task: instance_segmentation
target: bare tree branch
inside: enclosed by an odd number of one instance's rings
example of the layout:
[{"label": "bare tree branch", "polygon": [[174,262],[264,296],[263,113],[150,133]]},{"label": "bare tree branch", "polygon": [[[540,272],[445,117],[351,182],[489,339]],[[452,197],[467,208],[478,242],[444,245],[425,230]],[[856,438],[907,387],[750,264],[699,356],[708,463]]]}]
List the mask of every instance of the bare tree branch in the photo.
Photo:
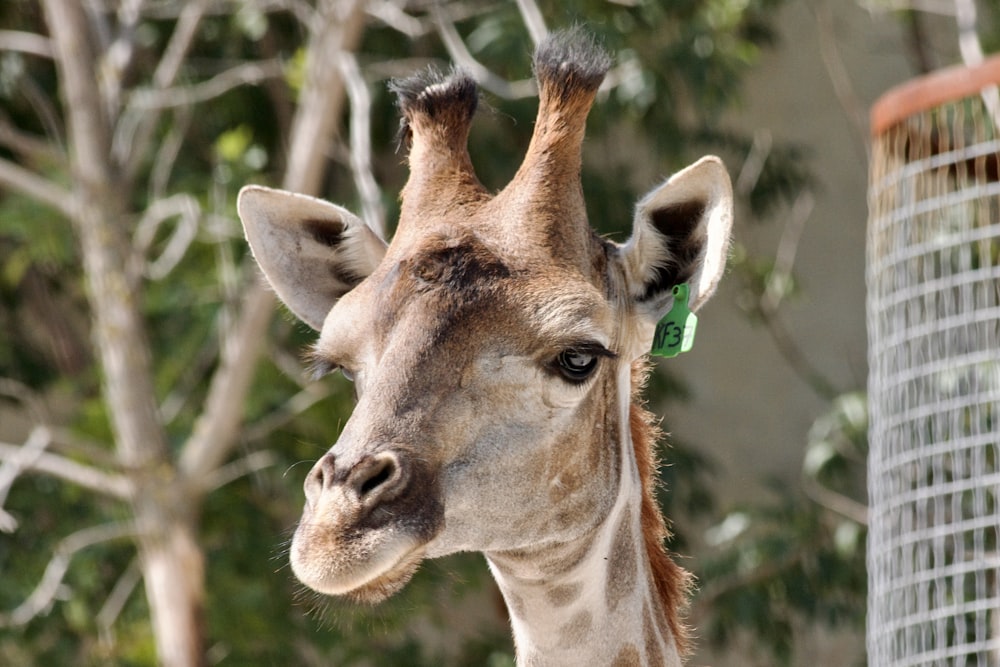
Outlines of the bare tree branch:
[{"label": "bare tree branch", "polygon": [[277,458],[272,451],[260,450],[251,453],[239,459],[218,468],[205,478],[204,482],[207,488],[211,490],[220,488],[242,477],[272,466],[277,462]]},{"label": "bare tree branch", "polygon": [[429,24],[408,14],[401,8],[399,3],[388,0],[371,0],[367,3],[366,12],[371,16],[379,20],[389,27],[412,39],[423,36],[430,32],[432,28]]},{"label": "bare tree branch", "polygon": [[[983,49],[977,31],[977,10],[974,0],[954,0],[956,22],[958,29],[958,38],[960,50],[964,64],[971,67],[982,63],[984,59]],[[996,85],[983,88],[980,95],[995,125],[1000,125],[1000,91]]]},{"label": "bare tree branch", "polygon": [[42,400],[31,388],[17,380],[6,377],[0,377],[0,396],[6,397],[24,406],[32,423],[37,424],[49,423],[48,413]]},{"label": "bare tree branch", "polygon": [[52,208],[68,218],[72,218],[75,212],[72,193],[31,171],[0,157],[0,185],[8,189],[19,192],[38,201],[43,204]]},{"label": "bare tree branch", "polygon": [[18,89],[33,109],[46,135],[57,148],[58,152],[65,153],[65,137],[62,131],[62,122],[53,102],[46,92],[30,77],[22,77],[17,81]]},{"label": "bare tree branch", "polygon": [[0,30],[0,51],[13,51],[45,58],[52,58],[53,54],[50,40],[42,35],[22,31]]},{"label": "bare tree branch", "polygon": [[[340,51],[354,51],[360,38],[364,24],[364,1],[357,0],[347,3],[322,3],[324,14],[313,26],[308,45],[305,83],[293,124],[287,169],[283,184],[286,189],[317,194],[323,170],[326,147],[336,129],[336,121],[343,103],[345,87],[338,68],[328,66],[336,60]],[[224,338],[219,367],[212,378],[202,414],[195,424],[194,432],[182,448],[179,463],[180,471],[201,490],[207,490],[206,477],[225,460],[235,443],[245,398],[252,382],[255,364],[265,338],[264,332],[273,315],[274,299],[269,289],[258,281],[245,293],[239,319],[233,331]]]},{"label": "bare tree branch", "polygon": [[531,37],[533,42],[536,46],[547,36],[548,30],[545,24],[543,16],[537,4],[534,0],[516,0],[519,11]]},{"label": "bare tree branch", "polygon": [[769,129],[762,128],[755,130],[752,144],[750,150],[741,167],[733,188],[736,193],[745,197],[750,195],[756,186],[762,173],[767,160],[771,153],[773,145],[773,136]]},{"label": "bare tree branch", "polygon": [[[132,275],[144,275],[153,280],[159,280],[166,276],[180,262],[197,233],[201,210],[196,198],[187,194],[177,194],[170,197],[158,200],[149,205],[137,224],[133,239],[133,250],[131,271]],[[160,228],[165,221],[174,218],[178,218],[174,230],[164,249],[157,258],[150,260],[147,254]]]},{"label": "bare tree branch", "polygon": [[117,115],[120,109],[123,80],[135,53],[135,29],[140,17],[141,0],[123,0],[117,7],[118,27],[117,34],[104,50],[98,65],[102,73],[98,80],[106,112],[109,118]]},{"label": "bare tree branch", "polygon": [[373,175],[371,160],[371,133],[370,129],[371,97],[355,58],[350,52],[342,51],[337,61],[346,85],[346,90],[351,102],[350,117],[350,162],[357,190],[361,198],[362,214],[365,221],[380,237],[385,238],[385,208],[382,202],[382,193]]},{"label": "bare tree branch", "polygon": [[89,31],[86,18],[80,6],[66,0],[46,0],[43,4],[53,46],[71,138],[74,148],[75,177],[85,182],[107,184],[111,178],[107,161],[109,142],[109,127],[100,98],[92,64],[96,59],[88,42]]},{"label": "bare tree branch", "polygon": [[267,79],[281,77],[283,73],[282,63],[275,61],[261,61],[241,64],[226,70],[206,81],[190,86],[171,88],[138,90],[132,93],[129,106],[137,113],[155,109],[163,109],[195,105],[212,99],[241,86],[258,84]]},{"label": "bare tree branch", "polygon": [[[79,486],[93,492],[127,501],[132,496],[132,485],[127,479],[117,474],[108,473],[80,463],[60,455],[38,451],[25,450],[28,446],[0,442],[0,461],[4,461],[4,467],[0,467],[2,472],[9,463],[16,471],[32,471],[48,474]],[[5,492],[3,481],[3,473],[0,472],[0,492]]]},{"label": "bare tree branch", "polygon": [[107,599],[95,617],[98,627],[105,633],[109,633],[112,626],[118,617],[132,593],[142,578],[142,572],[137,558],[133,558],[125,570],[119,577]]},{"label": "bare tree branch", "polygon": [[164,197],[178,157],[184,145],[184,140],[192,119],[192,110],[188,108],[181,108],[174,111],[173,120],[161,143],[154,159],[149,181],[149,187],[150,199],[159,199]]},{"label": "bare tree branch", "polygon": [[811,475],[802,474],[802,486],[807,496],[821,506],[856,522],[862,525],[868,525],[868,509],[866,505],[844,495],[834,491],[824,486]]},{"label": "bare tree branch", "polygon": [[431,9],[440,36],[450,56],[455,63],[469,72],[478,83],[485,89],[505,99],[517,99],[534,96],[538,91],[534,80],[526,80],[509,82],[493,73],[486,67],[480,63],[471,55],[450,18],[446,16],[442,8],[436,2]]},{"label": "bare tree branch", "polygon": [[882,13],[891,11],[908,10],[918,11],[946,16],[954,16],[955,10],[952,0],[859,0],[859,6],[871,13]]},{"label": "bare tree branch", "polygon": [[344,83],[338,69],[328,65],[337,59],[341,51],[353,52],[357,47],[364,24],[364,0],[347,0],[337,3],[321,3],[325,13],[314,22],[307,47],[305,83],[299,97],[299,106],[292,124],[287,168],[282,184],[285,189],[311,194],[317,194],[326,158],[325,149],[334,133],[343,101]]},{"label": "bare tree branch", "polygon": [[10,533],[15,531],[18,524],[16,519],[3,509],[8,494],[14,482],[24,469],[31,466],[42,454],[52,439],[48,429],[36,426],[32,431],[26,441],[10,459],[4,459],[0,467],[0,532]]},{"label": "bare tree branch", "polygon": [[9,613],[0,613],[0,627],[13,627],[23,625],[48,610],[60,591],[65,574],[74,555],[85,548],[101,543],[133,536],[136,531],[131,523],[113,523],[80,530],[68,536],[59,542],[36,588],[23,603]]},{"label": "bare tree branch", "polygon": [[770,273],[765,290],[760,300],[759,308],[769,314],[774,314],[788,291],[800,241],[807,221],[815,207],[815,199],[810,191],[806,190],[798,195],[791,209],[776,250],[774,265]]},{"label": "bare tree branch", "polygon": [[20,156],[25,161],[41,161],[49,163],[63,163],[66,156],[53,145],[42,139],[21,131],[13,125],[5,114],[0,113],[0,145],[5,146]]},{"label": "bare tree branch", "polygon": [[252,424],[246,430],[245,436],[247,443],[262,440],[268,437],[275,431],[291,421],[314,405],[328,398],[331,392],[325,385],[318,383],[312,383],[294,395],[280,407]]},{"label": "bare tree branch", "polygon": [[[193,0],[185,3],[179,15],[169,42],[154,72],[152,79],[155,88],[164,89],[172,86],[180,71],[185,58],[197,34],[197,30],[211,0]],[[143,159],[154,136],[160,115],[154,110],[139,111],[126,108],[120,119],[113,147],[116,161],[123,166],[126,178],[131,179],[140,167]]]},{"label": "bare tree branch", "polygon": [[827,2],[810,3],[817,23],[819,52],[838,101],[850,122],[858,146],[863,148],[863,156],[867,162],[870,149],[866,107],[860,101],[854,90],[851,80],[840,54],[835,35],[833,11]]}]

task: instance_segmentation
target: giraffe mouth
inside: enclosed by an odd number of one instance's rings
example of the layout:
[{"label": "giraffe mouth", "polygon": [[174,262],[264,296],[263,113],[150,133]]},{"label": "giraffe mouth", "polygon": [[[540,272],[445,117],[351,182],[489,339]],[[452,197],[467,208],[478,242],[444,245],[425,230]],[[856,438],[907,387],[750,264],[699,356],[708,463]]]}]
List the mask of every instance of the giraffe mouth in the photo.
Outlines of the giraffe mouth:
[{"label": "giraffe mouth", "polygon": [[[358,474],[348,474],[346,483],[337,482],[335,472],[324,472],[326,481],[307,494],[307,503],[291,544],[290,563],[295,576],[305,585],[322,594],[342,595],[359,602],[378,602],[398,592],[412,577],[426,553],[427,545],[437,536],[443,525],[443,514],[434,478],[422,463],[413,461],[408,457],[392,455],[392,475],[379,473],[384,467],[378,457],[354,467]],[[380,493],[364,491],[367,487],[378,488]]]},{"label": "giraffe mouth", "polygon": [[417,570],[425,554],[424,541],[397,526],[375,529],[342,531],[333,526],[303,520],[293,538],[290,559],[293,572],[302,583],[320,593],[328,595],[342,595],[359,602],[376,603],[388,598],[403,588]]}]

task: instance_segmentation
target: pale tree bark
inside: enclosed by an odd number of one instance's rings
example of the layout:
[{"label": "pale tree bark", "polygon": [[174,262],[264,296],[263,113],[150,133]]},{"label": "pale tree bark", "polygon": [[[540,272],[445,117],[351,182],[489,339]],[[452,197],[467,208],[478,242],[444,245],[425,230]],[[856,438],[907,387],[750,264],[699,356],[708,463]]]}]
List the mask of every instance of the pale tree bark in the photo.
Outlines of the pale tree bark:
[{"label": "pale tree bark", "polygon": [[124,226],[126,193],[110,155],[111,120],[99,96],[94,64],[98,62],[83,6],[68,0],[49,0],[43,4],[50,31],[66,117],[73,184],[73,218],[79,239],[93,320],[93,336],[103,374],[103,389],[112,425],[118,459],[134,486],[131,499],[145,584],[160,662],[168,667],[202,664],[201,614],[203,599],[203,556],[196,540],[195,512],[169,458],[166,436],[158,415],[150,348],[141,312],[141,285],[126,276],[130,243]]},{"label": "pale tree bark", "polygon": [[[69,194],[29,171],[0,160],[0,181],[52,206],[72,220],[79,239],[93,323],[92,336],[102,371],[104,395],[114,434],[116,455],[123,479],[115,491],[124,492],[131,507],[141,570],[150,609],[159,662],[166,667],[203,665],[204,554],[197,538],[201,499],[229,472],[224,465],[236,445],[245,401],[274,307],[273,296],[258,282],[247,290],[234,330],[227,332],[202,415],[177,457],[170,451],[154,388],[154,362],[143,317],[141,273],[128,270],[134,260],[128,220],[139,217],[128,209],[138,163],[153,137],[157,112],[129,109],[127,92],[99,79],[100,65],[108,60],[84,3],[74,0],[45,0],[43,8],[60,85],[73,187]],[[336,58],[341,51],[355,49],[364,26],[364,1],[321,2],[310,24],[306,79],[292,126],[285,188],[318,194],[328,147],[337,128],[345,94]],[[183,9],[172,40],[153,78],[154,89],[165,90],[174,82],[207,3],[194,1]],[[55,454],[40,454],[30,467],[84,477],[81,471],[61,466]],[[112,136],[128,113],[136,128],[128,151]],[[106,48],[123,48],[117,40]]]},{"label": "pale tree bark", "polygon": [[[138,0],[120,3],[115,17],[106,5],[85,0],[42,0],[49,37],[0,33],[0,46],[54,61],[62,100],[62,114],[47,100],[40,111],[50,143],[15,128],[0,113],[0,144],[27,159],[22,165],[0,155],[0,185],[45,204],[71,221],[79,241],[92,320],[92,341],[102,374],[102,390],[114,436],[114,462],[87,455],[88,466],[43,445],[0,444],[0,530],[16,530],[16,521],[3,512],[3,499],[17,474],[44,473],[129,506],[131,518],[120,525],[83,529],[65,539],[35,593],[13,613],[0,613],[0,624],[22,623],[50,607],[73,554],[102,539],[135,539],[160,664],[169,667],[192,667],[205,663],[202,613],[205,595],[205,558],[198,536],[204,496],[228,481],[271,462],[264,451],[231,461],[241,432],[243,410],[275,309],[274,295],[258,280],[246,287],[232,325],[223,325],[217,360],[202,408],[189,436],[174,450],[170,447],[154,384],[156,366],[143,313],[143,279],[154,274],[148,256],[152,229],[170,215],[200,216],[194,196],[164,196],[184,123],[160,136],[167,106],[189,118],[200,110],[198,104],[239,84],[280,83],[277,61],[237,64],[200,84],[180,81],[187,57],[198,38],[200,23],[215,5],[211,0],[177,3],[173,30],[143,89],[129,87],[137,77],[125,75],[137,52],[129,40],[147,5]],[[305,77],[290,124],[283,188],[319,196],[326,165],[350,91],[356,155],[351,165],[376,225],[378,197],[365,151],[368,131],[358,116],[368,111],[363,77],[353,57],[369,16],[388,16],[387,25],[443,34],[448,49],[476,65],[445,12],[433,11],[426,20],[407,16],[396,3],[367,0],[318,0],[315,7],[294,2],[287,5],[307,31]],[[152,172],[151,200],[146,211],[133,210],[149,155],[167,156]],[[35,160],[69,166],[71,184],[67,186],[30,167]],[[528,84],[500,82],[481,65],[473,69],[513,98],[532,93]],[[518,0],[535,40],[546,28],[533,0]],[[115,592],[107,609],[120,609],[132,583]],[[45,419],[35,419],[38,434],[58,433]]]},{"label": "pale tree bark", "polygon": [[[327,2],[322,5],[323,11],[311,24],[305,83],[292,124],[289,153],[283,188],[312,195],[319,194],[327,148],[332,141],[345,97],[345,86],[336,64],[339,51],[353,51],[360,40],[364,24],[364,0],[353,0],[346,2]],[[256,359],[265,338],[264,332],[274,310],[274,294],[261,282],[256,282],[243,297],[241,316],[224,346],[220,367],[212,379],[205,410],[181,455],[180,468],[194,479],[208,475],[229,455],[237,436],[242,404],[249,390],[253,369],[246,359]]]}]

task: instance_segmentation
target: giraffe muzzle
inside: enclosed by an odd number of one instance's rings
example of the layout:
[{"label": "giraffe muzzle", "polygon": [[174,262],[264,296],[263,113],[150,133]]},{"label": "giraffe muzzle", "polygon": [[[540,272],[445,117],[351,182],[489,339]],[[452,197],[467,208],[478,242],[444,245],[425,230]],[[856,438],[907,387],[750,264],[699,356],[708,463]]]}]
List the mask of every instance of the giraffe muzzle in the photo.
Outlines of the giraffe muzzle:
[{"label": "giraffe muzzle", "polygon": [[409,481],[408,468],[394,451],[387,451],[362,457],[358,462],[348,466],[340,465],[332,452],[325,454],[314,466],[307,477],[304,487],[307,503],[315,507],[324,495],[336,495],[349,504],[356,505],[363,512],[368,512],[398,497],[405,489]]},{"label": "giraffe muzzle", "polygon": [[314,466],[305,480],[306,505],[294,537],[290,554],[293,571],[303,583],[321,593],[350,596],[357,600],[376,601],[394,593],[406,583],[423,557],[425,547],[443,527],[443,511],[436,477],[422,459],[405,449],[386,449],[359,456],[325,454]]}]

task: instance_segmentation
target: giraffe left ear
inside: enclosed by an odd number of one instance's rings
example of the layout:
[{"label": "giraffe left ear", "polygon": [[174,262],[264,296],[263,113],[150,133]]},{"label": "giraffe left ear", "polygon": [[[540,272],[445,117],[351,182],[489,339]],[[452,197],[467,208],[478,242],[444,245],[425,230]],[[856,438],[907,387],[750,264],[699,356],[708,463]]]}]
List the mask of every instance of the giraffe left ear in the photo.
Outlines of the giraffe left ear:
[{"label": "giraffe left ear", "polygon": [[245,186],[238,196],[237,209],[253,254],[268,281],[284,304],[302,321],[317,331],[321,329],[326,316],[336,302],[375,270],[386,250],[386,243],[359,218],[340,206],[308,196],[259,186]]},{"label": "giraffe left ear", "polygon": [[640,310],[654,322],[665,314],[673,302],[672,288],[676,285],[687,283],[689,287],[689,304],[692,311],[700,308],[714,292],[724,270],[729,248],[733,214],[733,195],[729,176],[719,157],[707,156],[672,176],[644,197],[637,205],[632,238],[620,249],[620,260],[624,268],[629,291]]}]

